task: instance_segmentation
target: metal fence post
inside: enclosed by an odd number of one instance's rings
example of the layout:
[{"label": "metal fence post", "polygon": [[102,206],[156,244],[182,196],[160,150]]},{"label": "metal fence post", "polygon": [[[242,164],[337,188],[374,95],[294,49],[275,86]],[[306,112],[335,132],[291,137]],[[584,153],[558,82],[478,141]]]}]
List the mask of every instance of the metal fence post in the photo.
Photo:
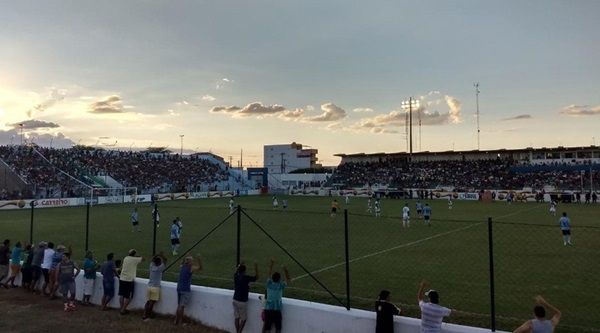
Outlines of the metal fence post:
[{"label": "metal fence post", "polygon": [[33,234],[34,218],[34,214],[35,200],[32,200],[30,203],[31,208],[30,223],[29,243],[30,244],[33,246]]},{"label": "metal fence post", "polygon": [[90,206],[90,202],[88,202],[86,206],[86,222],[85,241],[85,251],[87,252],[89,249],[89,222]]},{"label": "metal fence post", "polygon": [[153,219],[153,233],[152,252],[153,256],[157,255],[156,254],[156,235],[158,219],[158,207],[157,203],[154,204]]},{"label": "metal fence post", "polygon": [[349,256],[349,250],[348,215],[348,211],[346,208],[344,211],[344,222],[345,244],[345,253],[346,287],[346,306],[347,310],[350,310],[350,279]]},{"label": "metal fence post", "polygon": [[489,255],[489,273],[490,291],[491,313],[490,312],[491,318],[491,331],[494,332],[496,331],[496,320],[495,297],[495,293],[494,270],[494,264],[493,243],[492,218],[488,216],[488,233]]},{"label": "metal fence post", "polygon": [[236,255],[236,266],[240,264],[241,260],[241,205],[237,205],[237,234]]}]

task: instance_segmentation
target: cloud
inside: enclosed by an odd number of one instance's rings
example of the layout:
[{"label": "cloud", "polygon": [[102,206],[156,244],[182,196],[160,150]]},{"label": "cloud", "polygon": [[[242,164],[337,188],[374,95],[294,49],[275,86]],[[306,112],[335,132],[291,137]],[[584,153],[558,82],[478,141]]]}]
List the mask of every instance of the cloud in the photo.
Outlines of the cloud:
[{"label": "cloud", "polygon": [[202,96],[201,98],[203,101],[207,101],[211,102],[216,100],[216,98],[212,96],[207,94],[207,95]]},{"label": "cloud", "polygon": [[296,109],[294,110],[286,110],[282,112],[282,113],[278,115],[280,118],[289,119],[300,119],[304,114],[304,110],[302,109]]},{"label": "cloud", "polygon": [[27,111],[27,116],[31,118],[36,114],[34,113],[40,113],[53,106],[57,103],[65,99],[66,95],[67,95],[67,91],[63,89],[52,88],[49,93],[45,100],[35,106],[31,109]]},{"label": "cloud", "polygon": [[[420,119],[421,125],[430,126],[461,123],[461,102],[455,97],[448,95],[443,95],[438,91],[432,91],[418,99],[419,103],[419,107],[413,110],[413,115],[412,119],[413,125],[417,125]],[[407,121],[407,110],[394,110],[389,113],[363,118],[347,127],[354,131],[368,131],[372,133],[398,133],[398,129],[391,129],[388,127],[398,127],[405,126]],[[444,103],[447,108],[448,112],[441,112],[437,110],[430,110],[433,108],[443,107]]]},{"label": "cloud", "polygon": [[216,84],[215,88],[218,90],[225,88],[228,85],[235,82],[234,80],[227,78],[221,78]]},{"label": "cloud", "polygon": [[237,106],[217,106],[210,109],[211,114],[212,113],[217,113],[221,112],[228,113],[232,113],[237,112],[241,110],[241,108]]},{"label": "cloud", "polygon": [[560,114],[562,114],[570,116],[589,116],[600,115],[600,106],[596,106],[594,107],[587,105],[571,105],[564,107],[560,112]]},{"label": "cloud", "polygon": [[30,120],[26,120],[26,121],[9,124],[6,125],[9,126],[13,128],[14,129],[20,129],[21,127],[25,130],[31,130],[45,128],[57,128],[61,126],[55,123],[38,120],[32,120],[34,119]]},{"label": "cloud", "polygon": [[353,111],[354,112],[360,113],[363,112],[371,112],[375,111],[371,108],[354,108]]},{"label": "cloud", "polygon": [[238,114],[245,115],[260,115],[280,113],[281,112],[286,111],[286,107],[279,105],[264,105],[259,102],[255,102],[247,105],[238,112]]},{"label": "cloud", "polygon": [[520,120],[532,119],[533,117],[529,114],[521,114],[523,115],[519,115],[511,117],[500,119],[503,121]]},{"label": "cloud", "polygon": [[89,113],[101,114],[114,113],[123,113],[125,108],[123,105],[121,97],[117,95],[111,95],[101,100],[94,102],[89,105]]},{"label": "cloud", "polygon": [[321,110],[324,112],[320,115],[306,118],[307,121],[322,122],[338,121],[346,117],[346,111],[332,103],[326,103],[321,105]]},{"label": "cloud", "polygon": [[[24,138],[26,142],[32,142],[37,144],[41,146],[51,146],[55,148],[67,148],[73,146],[74,142],[63,134],[59,132],[55,134],[45,133],[28,132],[23,134]],[[21,133],[16,129],[12,129],[7,131],[0,131],[0,145],[19,144],[21,139]]]}]

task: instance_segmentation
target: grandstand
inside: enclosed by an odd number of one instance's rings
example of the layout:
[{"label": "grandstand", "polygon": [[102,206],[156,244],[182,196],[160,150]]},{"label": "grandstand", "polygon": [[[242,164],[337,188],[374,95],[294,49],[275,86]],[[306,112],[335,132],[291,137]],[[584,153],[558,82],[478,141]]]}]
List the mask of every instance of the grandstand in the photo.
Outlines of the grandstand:
[{"label": "grandstand", "polygon": [[240,173],[230,169],[223,159],[211,154],[199,154],[185,155],[173,154],[168,151],[146,151],[140,152],[107,150],[81,146],[65,149],[57,149],[32,146],[0,146],[0,159],[3,172],[0,184],[2,199],[12,199],[29,197],[42,198],[54,198],[80,196],[87,196],[90,190],[96,188],[137,188],[139,194],[203,191],[214,190],[237,190],[251,185],[247,180],[243,185]]},{"label": "grandstand", "polygon": [[513,190],[528,188],[536,190],[566,190],[587,192],[599,188],[600,181],[600,146],[581,147],[531,148],[508,150],[425,152],[411,153],[337,154],[342,160],[335,174],[330,180],[329,184],[335,184],[341,187],[356,187],[389,186],[401,188],[448,188],[458,190],[504,189]]}]

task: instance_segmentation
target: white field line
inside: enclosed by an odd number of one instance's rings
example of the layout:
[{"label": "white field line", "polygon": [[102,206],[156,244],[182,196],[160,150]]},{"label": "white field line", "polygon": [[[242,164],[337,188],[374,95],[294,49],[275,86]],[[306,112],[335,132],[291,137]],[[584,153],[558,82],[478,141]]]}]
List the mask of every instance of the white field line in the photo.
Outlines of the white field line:
[{"label": "white field line", "polygon": [[[349,260],[349,263],[351,263],[368,258],[403,248],[418,244],[434,239],[458,232],[466,230],[471,228],[486,223],[484,222],[479,222],[460,228],[441,233],[408,243],[402,244],[386,249],[368,254],[355,258]],[[338,267],[345,265],[345,261],[332,265],[310,272],[312,275]],[[497,217],[498,218],[503,218],[516,215],[520,213],[538,208],[539,206],[530,208],[518,210],[512,213]],[[309,274],[304,274],[292,279],[295,281],[309,276]]]}]

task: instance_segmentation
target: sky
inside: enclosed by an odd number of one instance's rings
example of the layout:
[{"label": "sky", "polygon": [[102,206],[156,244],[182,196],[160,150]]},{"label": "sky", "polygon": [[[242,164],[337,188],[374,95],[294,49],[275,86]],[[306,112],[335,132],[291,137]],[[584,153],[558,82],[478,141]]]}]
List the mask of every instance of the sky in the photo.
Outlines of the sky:
[{"label": "sky", "polygon": [[178,152],[183,141],[184,152],[210,151],[236,163],[243,149],[245,167],[262,165],[263,145],[297,142],[319,150],[318,159],[325,165],[338,165],[338,153],[402,152],[407,150],[406,112],[401,103],[412,97],[420,103],[413,110],[413,151],[477,150],[476,94],[474,84],[479,81],[480,149],[599,145],[600,141],[600,1],[565,1],[543,0],[519,1],[347,1],[261,1],[160,1],[156,0],[134,1],[14,1],[0,0],[0,145],[34,142],[42,146],[67,147],[77,143],[112,149],[138,149],[163,146]]}]

